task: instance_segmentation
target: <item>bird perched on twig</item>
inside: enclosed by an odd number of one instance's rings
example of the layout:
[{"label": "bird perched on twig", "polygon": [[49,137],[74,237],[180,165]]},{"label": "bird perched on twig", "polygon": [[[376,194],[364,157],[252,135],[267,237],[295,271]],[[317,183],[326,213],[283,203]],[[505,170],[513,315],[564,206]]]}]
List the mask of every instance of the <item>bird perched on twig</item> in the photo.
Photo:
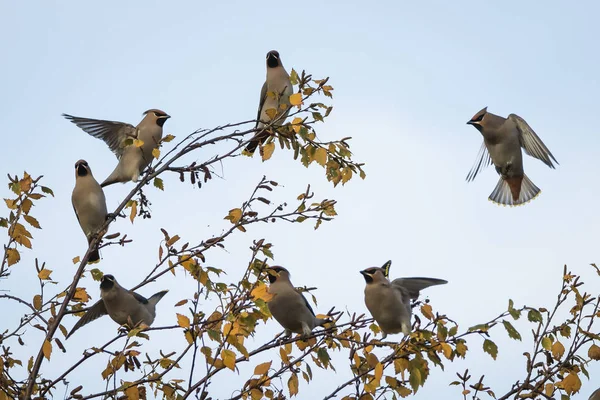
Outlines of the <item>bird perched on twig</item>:
[{"label": "bird perched on twig", "polygon": [[67,336],[67,339],[79,328],[100,317],[107,314],[119,325],[128,325],[132,328],[142,323],[149,326],[153,323],[156,315],[156,305],[169,290],[161,291],[155,294],[148,299],[132,291],[123,288],[116,280],[113,275],[106,274],[102,277],[100,287],[101,295],[101,299],[88,309],[81,319],[77,322],[71,331]]},{"label": "bird perched on twig", "polygon": [[360,271],[366,282],[365,293],[365,303],[369,311],[383,332],[382,340],[386,338],[388,334],[402,333],[406,335],[410,334],[412,324],[411,323],[412,309],[410,301],[418,298],[421,290],[434,285],[447,284],[446,280],[434,278],[415,277],[409,278],[398,278],[390,282],[388,278],[391,261],[387,261],[383,267],[373,267]]},{"label": "bird perched on twig", "polygon": [[290,280],[290,274],[288,270],[278,265],[267,270],[270,283],[268,292],[274,296],[267,304],[270,311],[273,316],[285,330],[285,337],[290,336],[292,332],[308,336],[316,326],[322,326],[329,320],[317,318],[312,308],[306,299],[292,284]]},{"label": "bird perched on twig", "polygon": [[[92,136],[104,141],[115,154],[119,161],[113,172],[100,185],[104,187],[118,182],[137,181],[141,173],[151,162],[153,158],[153,150],[158,147],[163,134],[163,127],[166,121],[170,116],[163,111],[156,109],[151,109],[144,112],[145,118],[135,127],[131,124],[120,122],[77,117],[66,114],[61,114],[67,119]],[[127,145],[127,139],[137,139],[138,142]]]}]

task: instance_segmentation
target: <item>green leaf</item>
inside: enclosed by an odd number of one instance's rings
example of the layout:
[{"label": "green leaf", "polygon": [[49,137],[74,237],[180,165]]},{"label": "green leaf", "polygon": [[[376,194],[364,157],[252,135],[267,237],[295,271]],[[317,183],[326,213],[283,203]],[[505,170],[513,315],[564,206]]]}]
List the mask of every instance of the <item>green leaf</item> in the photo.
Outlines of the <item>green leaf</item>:
[{"label": "green leaf", "polygon": [[543,322],[543,318],[541,313],[538,310],[534,309],[530,309],[528,313],[528,320],[531,322]]},{"label": "green leaf", "polygon": [[496,344],[492,341],[488,339],[486,339],[483,344],[483,351],[491,355],[494,360],[496,360],[498,352],[498,348]]},{"label": "green leaf", "polygon": [[520,334],[514,327],[511,323],[505,320],[504,319],[503,324],[504,326],[507,331],[510,338],[521,341],[523,339],[522,338]]},{"label": "green leaf", "polygon": [[514,303],[512,299],[509,299],[509,304],[508,311],[512,317],[516,320],[519,319],[521,315],[521,311],[514,308]]},{"label": "green leaf", "polygon": [[50,188],[43,186],[41,186],[42,193],[43,191],[44,193],[52,195],[54,198],[54,194],[53,192]]},{"label": "green leaf", "polygon": [[153,182],[154,186],[163,191],[164,191],[164,187],[163,180],[160,178],[156,177]]}]

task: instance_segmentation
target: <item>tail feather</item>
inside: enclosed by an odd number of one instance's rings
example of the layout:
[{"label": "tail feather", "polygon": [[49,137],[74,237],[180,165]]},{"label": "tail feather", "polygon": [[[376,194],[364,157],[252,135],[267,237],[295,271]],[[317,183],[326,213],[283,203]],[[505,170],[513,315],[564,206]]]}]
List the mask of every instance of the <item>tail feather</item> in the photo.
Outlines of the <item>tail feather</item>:
[{"label": "tail feather", "polygon": [[517,206],[525,204],[538,196],[541,191],[526,175],[523,175],[520,187],[520,190],[515,184],[518,180],[514,178],[509,178],[510,182],[501,176],[495,188],[489,197],[489,200],[500,205]]},{"label": "tail feather", "polygon": [[153,295],[148,299],[148,303],[154,305],[156,305],[168,291],[169,290],[163,290],[165,291],[161,291]]},{"label": "tail feather", "polygon": [[269,136],[270,136],[268,132],[262,131],[261,131],[249,142],[245,149],[245,150],[248,154],[253,155],[258,146],[266,141]]},{"label": "tail feather", "polygon": [[[88,263],[94,263],[99,262],[100,258],[99,250],[98,247],[95,247],[89,254],[88,259]],[[92,241],[88,239],[88,244]]]}]

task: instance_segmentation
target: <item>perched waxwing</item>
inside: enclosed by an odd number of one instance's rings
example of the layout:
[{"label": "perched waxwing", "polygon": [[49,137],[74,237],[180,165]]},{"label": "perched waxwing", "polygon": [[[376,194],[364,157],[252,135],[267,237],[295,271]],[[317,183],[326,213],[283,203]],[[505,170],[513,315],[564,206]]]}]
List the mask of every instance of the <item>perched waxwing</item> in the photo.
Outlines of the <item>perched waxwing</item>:
[{"label": "perched waxwing", "polygon": [[446,280],[434,278],[415,277],[409,278],[398,278],[390,282],[388,277],[391,260],[382,267],[373,267],[360,271],[366,281],[365,294],[365,303],[369,311],[383,332],[382,340],[386,338],[388,334],[402,333],[406,335],[410,334],[412,325],[411,320],[412,313],[411,300],[416,300],[422,290],[430,286],[446,284]]},{"label": "perched waxwing", "polygon": [[555,167],[551,160],[559,164],[553,155],[524,119],[515,114],[511,114],[506,118],[487,112],[487,107],[475,114],[467,124],[473,125],[482,135],[484,140],[475,163],[467,177],[467,181],[472,181],[484,168],[493,163],[500,178],[494,190],[488,198],[496,204],[515,206],[524,204],[535,198],[541,191],[524,173],[521,147],[527,154],[540,160],[553,170]]},{"label": "perched waxwing", "polygon": [[[99,230],[103,225],[107,218],[107,207],[104,193],[102,188],[95,179],[88,164],[85,160],[80,160],[75,163],[76,181],[72,194],[72,203],[76,216],[81,227],[88,240],[88,244],[92,241],[95,235],[99,234]],[[89,255],[88,261],[93,263],[99,261],[100,257],[97,247]]]},{"label": "perched waxwing", "polygon": [[[274,50],[267,52],[266,61],[266,80],[262,87],[258,108],[256,129],[261,129],[272,123],[274,127],[283,125],[290,110],[289,96],[293,93],[293,89],[289,75],[283,66],[278,52]],[[245,150],[250,154],[254,153],[259,144],[263,144],[270,135],[266,132],[257,131],[256,135],[248,144]],[[270,109],[275,109],[278,113],[274,123],[266,111]],[[285,105],[288,108],[282,113],[281,105]]]},{"label": "perched waxwing", "polygon": [[132,291],[123,288],[116,280],[113,275],[106,274],[102,277],[100,287],[100,297],[102,298],[86,311],[67,336],[68,339],[76,330],[90,322],[104,315],[108,314],[118,325],[133,324],[133,327],[142,323],[149,326],[153,323],[156,315],[155,306],[169,290],[161,291],[155,294],[148,299]]},{"label": "perched waxwing", "polygon": [[308,336],[316,326],[320,326],[329,321],[325,319],[316,318],[315,313],[306,299],[292,284],[290,280],[290,274],[288,270],[279,266],[268,268],[268,276],[270,283],[268,292],[274,296],[268,303],[268,308],[273,316],[285,330],[285,337],[290,336],[292,332]]},{"label": "perched waxwing", "polygon": [[[144,112],[145,117],[136,127],[127,123],[76,117],[63,113],[64,117],[92,136],[104,141],[115,154],[119,161],[115,169],[101,185],[103,187],[119,182],[137,181],[143,170],[150,164],[153,159],[152,151],[158,146],[163,134],[163,126],[170,116],[161,110],[151,109]],[[126,139],[137,139],[144,143],[139,147],[133,144],[126,145]]]}]

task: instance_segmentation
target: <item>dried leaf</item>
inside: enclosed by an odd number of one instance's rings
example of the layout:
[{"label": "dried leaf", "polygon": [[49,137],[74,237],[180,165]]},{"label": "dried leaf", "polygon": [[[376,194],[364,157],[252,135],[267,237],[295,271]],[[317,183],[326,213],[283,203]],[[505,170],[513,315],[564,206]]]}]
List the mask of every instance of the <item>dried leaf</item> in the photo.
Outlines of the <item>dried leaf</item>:
[{"label": "dried leaf", "polygon": [[190,325],[190,320],[188,317],[178,313],[176,314],[177,318],[178,325],[184,328],[190,328],[191,324]]}]

